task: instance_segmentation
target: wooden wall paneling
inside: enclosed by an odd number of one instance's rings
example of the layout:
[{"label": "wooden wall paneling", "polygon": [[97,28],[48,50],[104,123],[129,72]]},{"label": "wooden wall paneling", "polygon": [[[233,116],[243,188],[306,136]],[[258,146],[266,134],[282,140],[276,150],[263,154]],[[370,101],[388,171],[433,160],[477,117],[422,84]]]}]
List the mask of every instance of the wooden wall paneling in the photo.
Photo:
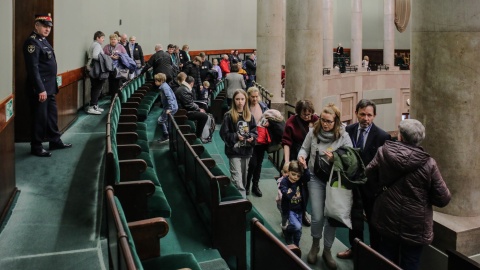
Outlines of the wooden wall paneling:
[{"label": "wooden wall paneling", "polygon": [[356,119],[355,118],[355,109],[357,101],[357,93],[348,93],[350,94],[346,94],[340,95],[340,100],[341,108],[340,106],[341,117],[341,121],[348,124],[354,123]]},{"label": "wooden wall paneling", "polygon": [[0,131],[0,141],[3,143],[0,143],[0,188],[0,223],[2,223],[4,219],[7,215],[9,210],[17,191],[16,185],[15,174],[15,155],[14,132],[14,122],[12,118],[6,125],[3,130]]}]

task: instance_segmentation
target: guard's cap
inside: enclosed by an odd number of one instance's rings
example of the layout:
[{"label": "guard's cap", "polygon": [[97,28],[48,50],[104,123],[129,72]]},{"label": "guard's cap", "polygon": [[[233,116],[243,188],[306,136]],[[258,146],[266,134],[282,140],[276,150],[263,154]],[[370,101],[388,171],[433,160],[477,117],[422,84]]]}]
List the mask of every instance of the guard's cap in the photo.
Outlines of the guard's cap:
[{"label": "guard's cap", "polygon": [[53,26],[53,22],[50,13],[46,14],[39,14],[35,15],[35,22],[40,22],[45,25],[49,26]]}]

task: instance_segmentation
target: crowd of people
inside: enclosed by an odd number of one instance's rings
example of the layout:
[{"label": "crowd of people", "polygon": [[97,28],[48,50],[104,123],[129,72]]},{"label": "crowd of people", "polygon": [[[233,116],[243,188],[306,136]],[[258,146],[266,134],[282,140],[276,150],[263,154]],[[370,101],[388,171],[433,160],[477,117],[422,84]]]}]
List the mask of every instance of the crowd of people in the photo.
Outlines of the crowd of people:
[{"label": "crowd of people", "polygon": [[[335,255],[340,259],[353,258],[352,250],[355,237],[364,240],[364,217],[368,223],[370,243],[373,248],[404,269],[418,269],[422,248],[433,241],[432,206],[444,207],[448,204],[451,194],[442,178],[434,159],[419,146],[425,136],[425,128],[418,120],[408,119],[400,121],[398,137],[394,138],[374,124],[376,106],[373,101],[364,99],[358,102],[355,109],[356,123],[346,126],[341,120],[340,110],[333,104],[328,104],[316,115],[313,101],[301,100],[296,103],[295,114],[284,121],[281,113],[270,109],[262,102],[259,90],[252,85],[256,75],[256,51],[242,60],[237,49],[210,62],[204,52],[191,58],[188,45],[184,45],[181,50],[177,45],[169,44],[165,52],[161,44],[155,45],[155,53],[145,63],[142,49],[133,36],[113,34],[109,36],[110,43],[101,48],[105,35],[98,31],[88,52],[89,59],[88,68],[92,69],[95,62],[112,62],[114,66],[128,65],[128,56],[134,63],[134,75],[142,74],[152,67],[155,83],[161,94],[163,112],[158,121],[162,131],[161,143],[168,140],[168,114],[175,114],[178,109],[186,109],[188,119],[196,122],[196,136],[206,143],[201,134],[208,120],[208,100],[212,89],[220,79],[224,79],[229,109],[225,114],[220,130],[220,137],[225,143],[225,153],[229,160],[231,180],[245,199],[251,193],[259,198],[263,196],[259,183],[265,152],[275,144],[280,144],[284,154],[284,162],[281,176],[278,180],[277,206],[281,214],[281,228],[287,243],[300,244],[303,226],[311,226],[312,245],[307,256],[308,263],[315,264],[320,250],[320,239],[324,236],[322,257],[329,269],[336,269],[336,261],[331,251],[335,238],[336,226],[349,227],[349,239],[352,247]],[[344,198],[328,198],[329,186],[333,186],[332,170],[344,149],[356,149],[359,158],[353,160],[358,172],[365,174],[365,182],[348,181],[342,188],[350,190],[352,200],[348,224],[339,222],[326,210],[330,200],[340,200]],[[98,99],[105,77],[91,77],[92,95],[88,113],[99,114]],[[121,80],[116,72],[111,72],[108,76],[111,94],[117,91]],[[285,66],[282,66],[282,87],[285,82]],[[340,43],[336,54],[344,53]]]},{"label": "crowd of people", "polygon": [[[372,100],[361,99],[355,107],[357,122],[348,126],[341,122],[340,110],[332,103],[324,107],[317,116],[312,102],[308,100],[299,100],[295,107],[296,114],[290,117],[283,126],[282,141],[284,156],[284,164],[278,184],[277,206],[281,214],[281,228],[287,244],[300,245],[303,225],[311,227],[312,245],[307,256],[307,263],[316,264],[320,250],[320,240],[324,236],[322,258],[329,269],[337,269],[337,264],[331,251],[337,227],[349,227],[350,248],[335,255],[340,259],[352,259],[354,239],[364,240],[364,219],[368,222],[370,245],[377,251],[404,269],[418,269],[423,248],[433,241],[433,213],[432,206],[443,207],[450,201],[451,195],[433,158],[419,146],[425,136],[425,128],[418,120],[408,119],[401,121],[397,138],[393,138],[386,132],[374,124],[376,105]],[[245,198],[250,192],[250,185],[255,196],[262,196],[258,183],[264,153],[269,144],[264,138],[272,119],[271,111],[258,98],[258,89],[252,87],[246,92],[240,89],[235,90],[231,96],[231,110],[225,115],[219,135],[225,142],[225,152],[229,160],[232,182]],[[329,198],[328,185],[333,186],[340,181],[332,179],[333,168],[345,149],[354,149],[358,154],[357,158],[349,159],[349,166],[355,166],[357,175],[364,174],[364,182],[349,180],[341,188],[351,190],[352,201],[349,211],[349,222],[337,222],[335,215],[326,212],[328,201],[344,200],[340,197]],[[307,211],[311,216],[311,222],[308,218]]]}]

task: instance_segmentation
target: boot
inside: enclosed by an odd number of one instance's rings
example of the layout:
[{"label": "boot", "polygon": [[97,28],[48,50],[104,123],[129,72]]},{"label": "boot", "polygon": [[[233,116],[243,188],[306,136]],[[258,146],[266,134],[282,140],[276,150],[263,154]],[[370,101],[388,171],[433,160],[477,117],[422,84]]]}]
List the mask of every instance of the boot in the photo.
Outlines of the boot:
[{"label": "boot", "polygon": [[252,189],[252,193],[256,196],[258,197],[262,197],[263,194],[262,193],[258,186],[258,184],[254,184],[256,185],[253,185]]},{"label": "boot", "polygon": [[326,248],[324,248],[322,255],[322,257],[325,263],[329,269],[337,269],[336,261],[333,258],[331,254],[331,250]]},{"label": "boot", "polygon": [[314,238],[313,237],[312,246],[307,256],[307,262],[310,264],[316,264],[317,258],[317,254],[318,254],[320,250],[319,245],[320,239],[318,238]]}]

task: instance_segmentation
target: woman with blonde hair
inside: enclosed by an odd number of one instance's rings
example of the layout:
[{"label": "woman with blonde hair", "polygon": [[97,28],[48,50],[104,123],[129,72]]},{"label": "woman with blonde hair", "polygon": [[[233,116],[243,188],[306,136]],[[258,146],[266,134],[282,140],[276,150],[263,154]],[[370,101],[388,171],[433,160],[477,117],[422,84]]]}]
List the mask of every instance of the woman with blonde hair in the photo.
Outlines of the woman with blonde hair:
[{"label": "woman with blonde hair", "polygon": [[257,137],[256,122],[249,109],[247,102],[247,94],[243,89],[238,89],[233,93],[231,108],[225,115],[220,131],[220,135],[225,144],[225,154],[229,159],[229,163],[232,183],[236,186],[244,198],[246,198],[246,191],[244,187],[246,183],[249,160],[252,155],[255,142]]},{"label": "woman with blonde hair", "polygon": [[[320,250],[319,243],[322,236],[322,230],[324,237],[324,248],[322,256],[327,266],[331,269],[336,269],[336,263],[331,254],[331,249],[335,236],[335,227],[332,227],[324,217],[324,213],[326,194],[326,185],[329,178],[329,172],[333,162],[333,151],[342,146],[353,146],[351,140],[340,119],[340,111],[332,102],[322,109],[319,120],[315,123],[314,128],[309,131],[303,143],[298,155],[298,160],[304,162],[309,156],[308,166],[311,176],[309,183],[308,181],[309,199],[312,207],[311,216],[311,234],[313,239],[311,248],[307,258],[308,263],[315,264],[317,260],[317,254]],[[327,168],[316,175],[314,172],[315,163],[317,152],[321,159],[325,161]]]}]

